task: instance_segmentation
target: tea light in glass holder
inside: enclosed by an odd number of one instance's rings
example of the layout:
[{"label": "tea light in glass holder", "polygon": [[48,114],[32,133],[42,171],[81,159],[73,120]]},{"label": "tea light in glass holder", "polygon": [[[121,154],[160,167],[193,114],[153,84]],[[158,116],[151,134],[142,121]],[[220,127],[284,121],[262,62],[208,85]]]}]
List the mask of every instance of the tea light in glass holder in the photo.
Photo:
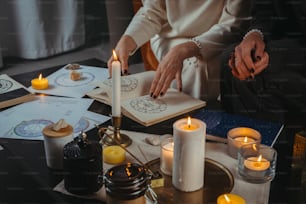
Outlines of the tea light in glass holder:
[{"label": "tea light in glass holder", "polygon": [[174,144],[173,139],[172,137],[168,138],[165,138],[161,143],[161,154],[160,156],[161,160],[160,167],[162,172],[167,175],[172,175],[173,157]]},{"label": "tea light in glass holder", "polygon": [[247,145],[243,145],[240,149],[238,153],[238,171],[240,176],[245,180],[254,183],[262,183],[273,180],[275,174],[277,154],[276,150],[271,147],[264,145],[249,144]]},{"label": "tea light in glass holder", "polygon": [[256,130],[251,128],[245,127],[238,127],[230,130],[227,134],[228,148],[228,152],[230,156],[236,159],[237,159],[237,156],[239,149],[242,145],[251,144],[260,144],[261,142],[261,134]]}]

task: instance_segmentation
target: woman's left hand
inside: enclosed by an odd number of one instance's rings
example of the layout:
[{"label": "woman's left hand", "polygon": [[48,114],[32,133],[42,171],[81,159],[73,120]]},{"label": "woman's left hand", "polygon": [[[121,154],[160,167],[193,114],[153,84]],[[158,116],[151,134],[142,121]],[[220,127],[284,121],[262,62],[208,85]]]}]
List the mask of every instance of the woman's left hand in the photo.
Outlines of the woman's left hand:
[{"label": "woman's left hand", "polygon": [[156,98],[165,94],[170,86],[172,81],[176,78],[177,88],[181,92],[183,87],[181,73],[182,75],[183,64],[184,60],[191,57],[199,55],[199,49],[194,42],[189,41],[178,45],[169,50],[169,51],[164,57],[157,67],[156,74],[151,85],[150,91],[151,97]]}]

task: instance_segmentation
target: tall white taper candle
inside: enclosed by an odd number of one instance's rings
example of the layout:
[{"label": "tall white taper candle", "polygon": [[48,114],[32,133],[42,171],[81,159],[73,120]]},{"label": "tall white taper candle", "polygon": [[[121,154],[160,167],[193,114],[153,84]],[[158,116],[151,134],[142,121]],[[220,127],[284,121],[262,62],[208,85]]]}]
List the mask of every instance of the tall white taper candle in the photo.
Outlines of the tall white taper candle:
[{"label": "tall white taper candle", "polygon": [[113,51],[113,56],[114,60],[112,63],[112,116],[115,117],[120,117],[121,115],[121,106],[120,102],[121,90],[121,64],[114,50]]}]

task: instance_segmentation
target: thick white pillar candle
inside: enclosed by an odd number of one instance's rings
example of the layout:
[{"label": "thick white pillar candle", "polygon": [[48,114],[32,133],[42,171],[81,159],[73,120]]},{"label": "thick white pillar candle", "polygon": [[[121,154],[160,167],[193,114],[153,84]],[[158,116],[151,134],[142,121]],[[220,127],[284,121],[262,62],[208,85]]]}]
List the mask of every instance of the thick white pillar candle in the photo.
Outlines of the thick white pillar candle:
[{"label": "thick white pillar candle", "polygon": [[117,57],[117,56],[114,50],[113,51],[113,56],[114,60],[112,63],[112,116],[119,117],[121,116],[121,106],[120,102],[121,90],[121,64]]},{"label": "thick white pillar candle", "polygon": [[195,191],[203,187],[204,181],[205,148],[206,124],[198,119],[190,119],[191,123],[188,124],[188,118],[184,119],[181,119],[175,122],[173,126],[174,148],[174,158],[173,163],[172,182],[173,186],[179,190],[187,192]]}]

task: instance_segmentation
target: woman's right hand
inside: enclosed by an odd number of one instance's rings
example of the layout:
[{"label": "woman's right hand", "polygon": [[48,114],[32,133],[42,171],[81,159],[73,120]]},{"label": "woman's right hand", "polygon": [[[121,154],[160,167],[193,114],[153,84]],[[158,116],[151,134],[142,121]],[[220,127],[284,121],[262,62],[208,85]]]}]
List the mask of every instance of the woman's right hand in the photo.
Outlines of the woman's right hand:
[{"label": "woman's right hand", "polygon": [[269,56],[265,49],[265,44],[262,38],[259,33],[253,32],[243,39],[241,43],[237,47],[236,45],[235,51],[229,60],[228,64],[232,70],[232,74],[237,78],[241,80],[244,80],[248,78],[252,78],[256,75],[263,71],[268,65],[269,61]]},{"label": "woman's right hand", "polygon": [[[121,70],[124,75],[126,75],[128,72],[128,61],[130,54],[134,52],[137,47],[137,45],[133,38],[127,35],[123,35],[117,44],[115,50],[117,56],[119,61],[121,62]],[[108,65],[109,75],[111,78],[112,68],[112,62],[114,61],[113,54],[109,59],[107,65]]]}]

